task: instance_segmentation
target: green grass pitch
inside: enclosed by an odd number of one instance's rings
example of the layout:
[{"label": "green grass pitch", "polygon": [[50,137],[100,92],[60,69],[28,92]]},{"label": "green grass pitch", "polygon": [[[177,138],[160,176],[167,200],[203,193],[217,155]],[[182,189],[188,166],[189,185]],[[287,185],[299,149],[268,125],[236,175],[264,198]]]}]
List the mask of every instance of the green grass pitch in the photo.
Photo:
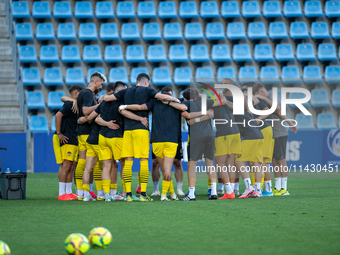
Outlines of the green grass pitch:
[{"label": "green grass pitch", "polygon": [[[27,200],[0,200],[0,239],[8,243],[13,255],[21,254],[65,254],[64,241],[69,234],[79,232],[87,236],[92,228],[100,226],[108,228],[112,232],[113,240],[107,249],[97,250],[91,249],[87,254],[103,255],[108,254],[149,254],[246,254],[339,254],[340,246],[339,238],[340,234],[339,178],[289,178],[288,185],[291,196],[284,197],[268,197],[257,199],[240,199],[217,201],[209,201],[207,195],[207,178],[198,178],[196,188],[198,201],[194,202],[173,201],[161,203],[157,197],[154,202],[146,203],[138,202],[128,203],[123,201],[109,202],[57,201],[58,185],[57,174],[29,174],[27,178]],[[149,176],[148,194],[152,192],[152,180]],[[136,174],[134,173],[132,187],[136,187]],[[187,182],[185,177],[183,190],[187,191]],[[241,191],[245,190],[242,183]],[[117,187],[121,191],[121,184]]]}]

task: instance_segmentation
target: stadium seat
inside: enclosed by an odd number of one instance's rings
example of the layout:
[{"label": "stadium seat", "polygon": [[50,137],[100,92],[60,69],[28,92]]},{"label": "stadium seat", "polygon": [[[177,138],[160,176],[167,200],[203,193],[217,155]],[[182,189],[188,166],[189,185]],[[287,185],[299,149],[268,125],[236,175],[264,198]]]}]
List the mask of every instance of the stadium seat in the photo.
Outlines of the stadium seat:
[{"label": "stadium seat", "polygon": [[146,67],[136,68],[136,67],[131,69],[130,77],[130,81],[132,85],[136,85],[136,80],[137,76],[141,73],[145,73],[149,75],[148,69]]},{"label": "stadium seat", "polygon": [[185,45],[171,45],[169,48],[169,54],[168,52],[169,58],[169,60],[172,62],[178,63],[179,62],[187,62],[189,61],[187,49]]},{"label": "stadium seat", "polygon": [[211,57],[214,62],[231,62],[231,57],[230,50],[228,45],[224,44],[225,45],[213,45],[211,53]]},{"label": "stadium seat", "polygon": [[80,19],[91,19],[94,17],[93,12],[93,10],[92,5],[90,1],[77,1],[75,5],[75,6],[74,12],[75,18]]},{"label": "stadium seat", "polygon": [[[290,92],[288,98],[291,99],[301,99],[306,97],[304,93],[294,92],[291,93]],[[291,107],[295,109],[298,107],[294,104],[290,104],[290,108]],[[301,104],[306,107],[309,107],[309,103],[308,102],[306,103]]]},{"label": "stadium seat", "polygon": [[305,83],[312,83],[310,84],[318,83],[322,83],[323,81],[320,68],[319,66],[305,66],[303,72],[303,79]]},{"label": "stadium seat", "polygon": [[25,1],[14,1],[12,4],[12,13],[13,19],[19,19],[30,18],[30,13],[28,3]]},{"label": "stadium seat", "polygon": [[277,44],[276,46],[275,53],[275,57],[277,61],[282,62],[294,61],[295,59],[293,48],[291,44]]},{"label": "stadium seat", "polygon": [[156,9],[154,3],[151,1],[145,1],[143,2],[139,2],[138,5],[137,10],[137,14],[140,19],[150,19],[155,18],[157,17],[156,13]]},{"label": "stadium seat", "polygon": [[284,1],[283,13],[285,17],[289,18],[293,18],[302,17],[303,15],[300,3],[299,1]]},{"label": "stadium seat", "polygon": [[52,118],[51,127],[51,131],[52,133],[56,132],[55,121],[55,114]]},{"label": "stadium seat", "polygon": [[200,16],[204,19],[208,19],[217,18],[220,16],[219,13],[218,6],[216,1],[202,1],[200,7]]},{"label": "stadium seat", "polygon": [[236,80],[236,73],[234,68],[232,67],[219,67],[217,71],[217,82],[221,83],[223,79],[228,78],[233,80],[236,85],[237,78]]},{"label": "stadium seat", "polygon": [[311,26],[311,36],[313,39],[320,40],[331,38],[330,37],[328,26],[326,22],[313,22]]},{"label": "stadium seat", "polygon": [[260,79],[263,84],[276,84],[280,83],[280,80],[278,71],[276,66],[262,66],[260,72]]},{"label": "stadium seat", "polygon": [[108,1],[98,1],[96,4],[95,17],[96,15],[97,19],[107,19],[114,18],[114,14],[112,2]]},{"label": "stadium seat", "polygon": [[47,117],[45,116],[32,115],[30,118],[30,131],[33,132],[49,132]]},{"label": "stadium seat", "polygon": [[47,105],[50,110],[58,110],[62,108],[63,104],[64,103],[60,100],[61,98],[61,97],[65,96],[65,93],[62,91],[50,91],[48,94]]},{"label": "stadium seat", "polygon": [[221,16],[226,19],[240,18],[241,17],[238,2],[234,1],[223,1],[221,7]]},{"label": "stadium seat", "polygon": [[25,86],[40,86],[41,84],[40,72],[38,68],[24,68],[22,72],[22,78],[24,87]]},{"label": "stadium seat", "polygon": [[183,38],[183,36],[180,23],[165,23],[164,26],[163,31],[163,35],[164,39],[169,41],[182,40]]},{"label": "stadium seat", "polygon": [[210,67],[200,67],[196,68],[195,78],[197,82],[197,79],[214,79],[214,73],[212,68]]},{"label": "stadium seat", "polygon": [[313,117],[314,116],[309,115],[305,115],[302,113],[297,113],[295,117],[295,121],[296,120],[298,124],[297,125],[298,130],[314,130],[316,129],[314,124]]},{"label": "stadium seat", "polygon": [[204,38],[203,29],[201,23],[186,23],[185,26],[184,36],[187,40],[191,41],[192,40],[203,40]]},{"label": "stadium seat", "polygon": [[259,62],[263,62],[274,61],[274,59],[272,49],[270,44],[256,44],[254,50],[254,59]]},{"label": "stadium seat", "polygon": [[40,62],[43,63],[49,64],[53,63],[57,63],[59,62],[59,58],[58,51],[57,47],[53,45],[42,45],[40,49]]},{"label": "stadium seat", "polygon": [[258,75],[255,67],[247,67],[242,66],[239,70],[238,76],[240,83],[251,82],[258,82]]},{"label": "stadium seat", "polygon": [[320,1],[305,1],[304,10],[304,15],[308,18],[310,18],[323,17],[324,15],[322,11],[322,6]]},{"label": "stadium seat", "polygon": [[242,16],[247,19],[260,17],[262,16],[260,10],[259,3],[256,1],[243,1],[242,4]]},{"label": "stadium seat", "polygon": [[297,60],[302,61],[314,61],[316,60],[315,51],[314,53],[314,48],[313,44],[305,43],[307,44],[298,44],[297,47],[296,52],[296,56]]},{"label": "stadium seat", "polygon": [[287,39],[288,37],[288,35],[286,25],[284,22],[271,22],[269,26],[269,32],[268,30],[269,37],[273,40],[278,40]]},{"label": "stadium seat", "polygon": [[180,3],[179,12],[179,16],[184,19],[190,19],[197,18],[199,17],[196,2],[192,1],[181,1]]},{"label": "stadium seat", "polygon": [[98,99],[102,96],[106,94],[106,91],[100,91],[98,94],[97,99]]},{"label": "stadium seat", "polygon": [[45,109],[44,97],[42,92],[40,91],[28,91],[27,94],[27,106],[29,110],[34,110]]},{"label": "stadium seat", "polygon": [[332,92],[332,105],[335,107],[339,108],[340,106],[340,89],[334,89]]},{"label": "stadium seat", "polygon": [[338,59],[336,53],[335,49],[334,44],[325,43],[323,44],[319,44],[318,47],[318,59],[322,62],[326,62],[335,60],[336,61]]},{"label": "stadium seat", "polygon": [[338,1],[326,1],[325,4],[325,16],[327,16],[329,18],[336,18],[340,17],[340,2]]},{"label": "stadium seat", "polygon": [[140,37],[139,28],[137,23],[123,23],[121,29],[121,36],[122,40],[127,41],[141,40],[140,39]]},{"label": "stadium seat", "polygon": [[277,18],[282,17],[281,7],[280,6],[280,2],[278,1],[264,1],[263,3],[262,12],[264,17],[269,18]]},{"label": "stadium seat", "polygon": [[165,62],[167,61],[167,58],[165,49],[164,45],[149,45],[147,53],[147,60],[152,63],[156,63]]},{"label": "stadium seat", "polygon": [[209,40],[221,40],[225,39],[225,35],[224,30],[222,23],[207,23],[205,31],[206,38]]},{"label": "stadium seat", "polygon": [[76,45],[65,45],[64,47],[63,45],[61,57],[62,62],[67,63],[77,63],[81,62],[80,52],[78,46]]},{"label": "stadium seat", "polygon": [[337,125],[336,124],[334,115],[331,113],[319,113],[317,117],[317,129],[326,130],[334,129],[338,129]]},{"label": "stadium seat", "polygon": [[172,84],[171,74],[169,68],[158,68],[158,67],[153,69],[152,79],[152,83],[156,86],[171,86]]},{"label": "stadium seat", "polygon": [[307,25],[305,22],[291,22],[290,27],[290,36],[293,40],[308,39],[309,37],[309,35]]},{"label": "stadium seat", "polygon": [[240,22],[229,22],[227,28],[227,38],[230,40],[239,40],[246,39],[246,34],[244,24]]},{"label": "stadium seat", "polygon": [[119,19],[132,19],[136,17],[133,2],[127,1],[119,1],[117,5],[116,14]]},{"label": "stadium seat", "polygon": [[281,76],[282,82],[285,84],[300,84],[301,82],[301,75],[298,67],[296,66],[284,66],[283,68],[282,66]]},{"label": "stadium seat", "polygon": [[[104,68],[100,67],[97,67],[93,68],[89,68],[87,72],[87,84],[91,83],[90,82],[91,75],[95,72],[99,72],[103,74],[106,78],[106,74]],[[105,86],[108,84],[105,82],[102,84]]]},{"label": "stadium seat", "polygon": [[99,33],[101,40],[106,41],[120,40],[119,39],[119,37],[117,25],[114,23],[102,23],[100,27],[100,33]]},{"label": "stadium seat", "polygon": [[187,67],[176,67],[174,73],[174,83],[178,86],[189,86],[190,84],[190,79],[193,79],[193,76],[191,68]]},{"label": "stadium seat", "polygon": [[96,25],[93,23],[81,23],[79,27],[78,36],[80,40],[85,41],[89,41],[94,40],[94,41],[98,40],[98,37]]},{"label": "stadium seat", "polygon": [[52,23],[39,23],[36,28],[36,39],[42,41],[55,40],[55,36],[54,29]]},{"label": "stadium seat", "polygon": [[142,36],[145,41],[148,41],[161,40],[162,38],[160,27],[158,23],[144,23],[142,32]]},{"label": "stadium seat", "polygon": [[53,14],[54,18],[57,19],[64,19],[71,18],[73,17],[70,2],[66,1],[57,1],[54,3]]},{"label": "stadium seat", "polygon": [[210,60],[209,55],[208,49],[206,45],[202,44],[198,44],[200,45],[191,45],[190,52],[190,60],[195,63],[199,63],[206,62]]},{"label": "stadium seat", "polygon": [[121,81],[127,84],[129,84],[129,82],[127,72],[125,68],[111,68],[109,74],[109,80],[110,84],[112,82]]},{"label": "stadium seat", "polygon": [[32,10],[32,14],[33,18],[38,19],[42,19],[51,18],[51,11],[50,6],[48,1],[35,1],[33,4]]},{"label": "stadium seat", "polygon": [[145,62],[145,57],[144,50],[142,45],[128,45],[126,48],[126,61],[130,63],[136,63]]},{"label": "stadium seat", "polygon": [[251,61],[253,60],[252,55],[250,48],[251,47],[247,44],[235,44],[233,47],[233,57],[234,61],[239,62],[244,62]]},{"label": "stadium seat", "polygon": [[99,45],[85,45],[83,49],[83,61],[86,63],[95,63],[102,62],[102,56],[101,49]]},{"label": "stadium seat", "polygon": [[30,23],[17,23],[15,27],[15,32],[16,40],[21,41],[32,40],[34,39],[32,27]]},{"label": "stadium seat", "polygon": [[340,67],[338,66],[326,66],[324,76],[326,82],[329,83],[340,83]]},{"label": "stadium seat", "polygon": [[310,102],[313,107],[329,107],[331,106],[328,93],[326,89],[312,89],[311,92],[311,97]]},{"label": "stadium seat", "polygon": [[122,63],[124,62],[124,58],[122,48],[120,45],[107,45],[105,48],[104,54],[104,58],[105,62],[110,63]]},{"label": "stadium seat", "polygon": [[264,23],[260,22],[250,22],[248,25],[248,36],[250,40],[257,40],[266,39],[267,37],[266,27],[265,27]]},{"label": "stadium seat", "polygon": [[36,63],[37,61],[37,56],[35,46],[20,46],[20,62],[23,63]]},{"label": "stadium seat", "polygon": [[172,1],[160,1],[158,7],[158,14],[159,18],[164,19],[168,19],[177,18],[177,14],[176,7],[175,3]]},{"label": "stadium seat", "polygon": [[75,40],[77,39],[76,32],[75,28],[73,23],[59,23],[58,28],[57,34],[57,38],[61,41],[66,41]]},{"label": "stadium seat", "polygon": [[63,80],[62,73],[60,68],[45,68],[43,81],[45,86],[63,86]]},{"label": "stadium seat", "polygon": [[339,40],[340,38],[340,22],[333,22],[332,25],[332,37],[337,40]]},{"label": "stadium seat", "polygon": [[67,68],[65,76],[65,82],[67,86],[70,86],[76,84],[83,86],[85,86],[85,82],[84,75],[82,68]]}]

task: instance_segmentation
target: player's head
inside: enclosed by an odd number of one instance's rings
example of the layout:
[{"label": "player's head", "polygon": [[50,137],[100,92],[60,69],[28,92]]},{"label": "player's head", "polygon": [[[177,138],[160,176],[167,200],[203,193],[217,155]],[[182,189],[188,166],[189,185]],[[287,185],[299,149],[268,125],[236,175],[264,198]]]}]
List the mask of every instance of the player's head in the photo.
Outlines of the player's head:
[{"label": "player's head", "polygon": [[93,73],[90,78],[90,85],[93,85],[94,87],[94,92],[95,94],[101,91],[103,83],[107,81],[105,76],[99,72],[98,73],[97,71]]},{"label": "player's head", "polygon": [[197,100],[199,96],[199,94],[197,90],[195,89],[189,88],[183,91],[183,97],[185,101],[193,100]]},{"label": "player's head", "polygon": [[223,92],[224,96],[232,96],[232,92],[228,89],[226,88],[222,90],[224,91]]},{"label": "player's head", "polygon": [[114,91],[114,89],[115,83],[108,83],[106,89],[106,94],[109,95],[113,93]]},{"label": "player's head", "polygon": [[242,84],[242,87],[246,87],[245,88],[249,87],[253,87],[255,83],[256,82],[246,82]]},{"label": "player's head", "polygon": [[247,87],[242,87],[241,90],[244,95],[247,96],[247,91],[248,91]]},{"label": "player's head", "polygon": [[76,85],[72,85],[69,89],[69,92],[71,96],[71,98],[76,99],[77,99],[80,91],[84,89],[85,88],[77,84],[74,84]]},{"label": "player's head", "polygon": [[255,85],[254,83],[253,90],[253,95],[259,94],[260,95],[264,95],[262,96],[268,97],[269,93],[265,88],[263,84],[261,83],[256,83]]},{"label": "player's head", "polygon": [[136,81],[136,86],[138,86],[149,87],[149,83],[150,79],[149,75],[145,73],[142,73],[138,75]]},{"label": "player's head", "polygon": [[162,94],[166,94],[172,96],[173,96],[173,92],[171,88],[172,87],[166,86],[162,88],[161,91]]},{"label": "player's head", "polygon": [[114,93],[116,93],[122,90],[127,88],[127,84],[125,84],[125,83],[121,81],[117,81],[114,85],[113,89]]},{"label": "player's head", "polygon": [[226,78],[222,80],[222,84],[225,84],[234,85],[234,83],[232,79]]}]

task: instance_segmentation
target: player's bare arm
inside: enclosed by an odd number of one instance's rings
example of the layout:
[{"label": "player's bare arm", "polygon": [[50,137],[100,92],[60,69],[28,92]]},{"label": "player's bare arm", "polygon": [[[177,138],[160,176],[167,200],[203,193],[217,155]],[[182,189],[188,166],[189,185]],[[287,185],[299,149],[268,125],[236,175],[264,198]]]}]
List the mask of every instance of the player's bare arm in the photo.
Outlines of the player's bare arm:
[{"label": "player's bare arm", "polygon": [[144,111],[148,110],[148,108],[146,104],[139,105],[137,104],[132,104],[130,105],[121,105],[119,108],[119,110],[126,110],[124,109],[135,111]]},{"label": "player's bare arm", "polygon": [[161,101],[165,104],[169,105],[174,108],[180,111],[187,111],[188,108],[187,107],[185,104],[175,102],[169,101],[162,100],[164,101]]},{"label": "player's bare arm", "polygon": [[78,113],[78,111],[77,100],[67,96],[63,96],[62,98],[61,96],[61,101],[65,103],[66,102],[72,102],[73,104],[72,108],[71,109],[73,113]]},{"label": "player's bare arm", "polygon": [[192,125],[198,123],[202,121],[204,121],[214,118],[214,111],[212,109],[208,109],[210,110],[207,110],[207,114],[205,115],[203,115],[197,118],[191,119],[187,121],[188,125]]},{"label": "player's bare arm", "polygon": [[84,106],[82,108],[84,116],[85,115],[90,115],[98,106],[99,105],[95,105],[90,107]]},{"label": "player's bare arm", "polygon": [[[227,103],[227,100],[223,93],[220,93],[219,95],[223,106],[224,105]],[[221,104],[217,97],[215,97],[215,103],[211,106],[214,107],[221,106]]]},{"label": "player's bare arm", "polygon": [[98,125],[103,126],[105,126],[111,129],[115,130],[119,128],[119,125],[115,123],[116,121],[117,120],[105,121],[100,115],[100,114],[96,117],[95,121]]},{"label": "player's bare arm", "polygon": [[114,101],[118,99],[113,95],[105,95],[103,99],[105,102]]},{"label": "player's bare arm", "polygon": [[55,122],[56,132],[60,140],[63,144],[67,144],[69,139],[69,138],[63,135],[60,131],[61,123],[63,116],[63,115],[59,110],[55,116]]},{"label": "player's bare arm", "polygon": [[171,101],[180,103],[180,101],[176,98],[173,97],[169,95],[158,93],[155,95],[155,98],[160,100]]},{"label": "player's bare arm", "polygon": [[119,111],[124,117],[137,121],[141,122],[147,129],[149,127],[148,122],[148,118],[142,117],[139,116],[135,114],[128,110],[124,109],[123,110],[119,110]]}]

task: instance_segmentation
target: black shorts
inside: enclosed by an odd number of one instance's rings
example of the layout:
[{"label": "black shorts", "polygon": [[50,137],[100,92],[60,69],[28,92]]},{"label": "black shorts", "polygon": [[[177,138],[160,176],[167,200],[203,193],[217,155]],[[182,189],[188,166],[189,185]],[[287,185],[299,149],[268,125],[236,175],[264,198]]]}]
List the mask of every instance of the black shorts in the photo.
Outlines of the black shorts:
[{"label": "black shorts", "polygon": [[273,159],[279,160],[281,159],[285,159],[286,157],[286,149],[288,136],[281,136],[283,137],[279,137],[275,138],[274,148],[273,153]]},{"label": "black shorts", "polygon": [[187,148],[188,154],[188,160],[191,161],[197,161],[202,159],[203,157],[212,160],[214,159],[215,143],[215,138],[213,137],[203,137],[205,138],[197,139],[192,140],[191,138]]},{"label": "black shorts", "polygon": [[[176,154],[175,159],[181,160],[183,159],[183,155],[182,142],[179,142],[177,147],[177,151]],[[156,159],[156,157],[154,153],[152,151],[152,159]]]}]

